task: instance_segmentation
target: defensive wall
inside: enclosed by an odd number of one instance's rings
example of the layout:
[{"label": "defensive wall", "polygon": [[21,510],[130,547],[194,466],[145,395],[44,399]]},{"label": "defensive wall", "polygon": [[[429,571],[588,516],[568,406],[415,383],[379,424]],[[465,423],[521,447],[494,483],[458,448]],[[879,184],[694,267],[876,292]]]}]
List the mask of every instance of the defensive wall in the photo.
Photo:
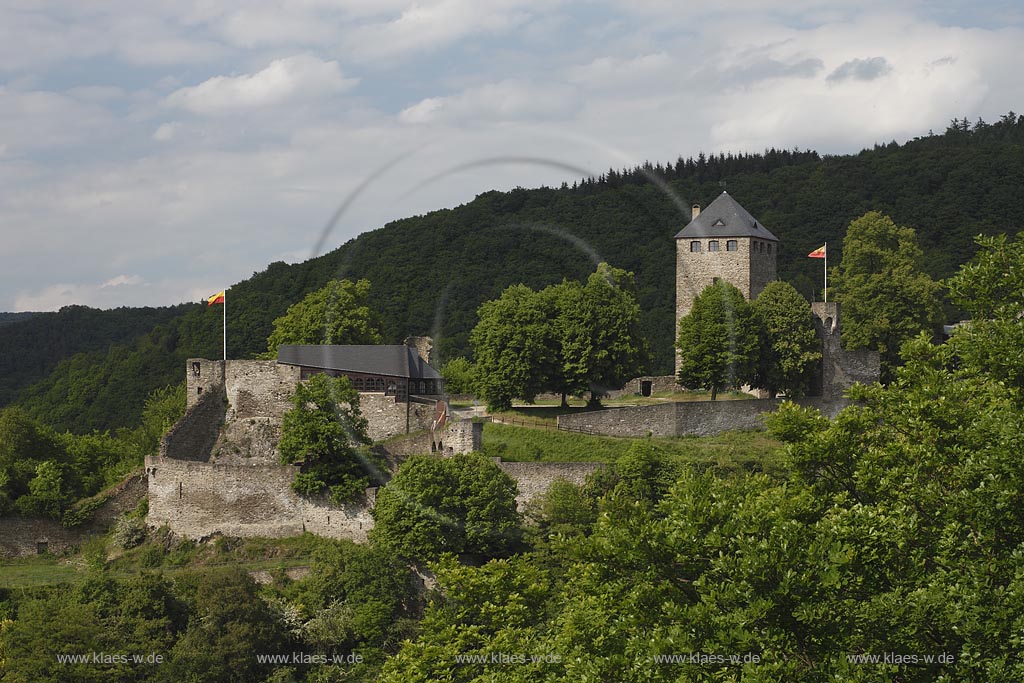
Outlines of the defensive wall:
[{"label": "defensive wall", "polygon": [[[784,399],[750,399],[725,401],[672,402],[655,405],[626,407],[560,415],[557,421],[559,429],[603,435],[640,438],[651,436],[667,437],[676,436],[708,436],[731,430],[760,429],[764,427],[764,415],[777,409]],[[833,417],[850,402],[843,399],[827,402],[820,397],[796,399],[797,404],[817,408],[829,417]]]},{"label": "defensive wall", "polygon": [[92,535],[104,533],[119,516],[136,508],[147,492],[147,482],[144,473],[138,473],[83,503],[98,500],[102,501],[91,515],[79,526],[65,527],[60,521],[38,517],[0,517],[0,556],[17,557],[44,553],[61,554],[80,545]]}]

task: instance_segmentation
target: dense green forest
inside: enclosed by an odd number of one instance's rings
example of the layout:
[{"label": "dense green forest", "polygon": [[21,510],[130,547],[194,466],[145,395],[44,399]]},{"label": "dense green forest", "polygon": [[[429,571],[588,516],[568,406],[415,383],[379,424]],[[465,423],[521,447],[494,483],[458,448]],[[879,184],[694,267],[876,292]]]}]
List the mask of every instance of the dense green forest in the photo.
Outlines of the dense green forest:
[{"label": "dense green forest", "polygon": [[38,314],[34,312],[20,312],[16,313],[0,312],[0,326],[6,325],[14,322],[23,321]]},{"label": "dense green forest", "polygon": [[[51,373],[62,359],[78,354],[106,352],[109,347],[126,343],[162,324],[181,315],[189,306],[150,308],[121,308],[109,310],[99,310],[81,306],[67,306],[54,313],[28,314],[22,317],[12,317],[0,336],[0,405],[8,404],[16,398],[21,390]],[[3,314],[3,316],[20,316],[23,314]]]},{"label": "dense green forest", "polygon": [[[506,287],[520,282],[536,290],[566,278],[583,280],[600,260],[635,273],[642,329],[654,354],[648,371],[662,375],[670,370],[673,344],[674,234],[688,222],[690,203],[706,205],[725,188],[780,238],[779,275],[810,297],[820,285],[820,263],[804,256],[827,240],[832,254],[838,254],[847,224],[868,211],[877,210],[917,232],[930,276],[946,277],[975,252],[974,235],[1017,232],[1024,224],[1024,118],[1011,113],[994,123],[954,121],[944,133],[924,136],[902,144],[894,141],[853,155],[823,157],[812,151],[767,150],[763,153],[719,154],[608,172],[566,186],[483,193],[465,205],[397,221],[359,236],[326,255],[297,265],[275,264],[230,288],[229,356],[243,359],[264,352],[273,320],[305,295],[337,277],[371,280],[374,307],[383,314],[387,341],[396,342],[411,334],[433,335],[442,360],[469,353],[468,338],[480,303],[497,298]],[[52,343],[25,333],[27,326],[44,324],[35,318],[0,328],[0,350],[15,349],[21,356],[38,344],[40,355],[13,380],[4,371],[0,405],[17,400],[29,414],[57,428],[81,432],[137,425],[145,397],[154,389],[179,382],[184,359],[191,356],[219,357],[219,311],[195,305],[179,307],[174,315],[133,328],[130,321],[142,315],[128,310],[109,312],[108,336],[79,348],[54,326]]]}]

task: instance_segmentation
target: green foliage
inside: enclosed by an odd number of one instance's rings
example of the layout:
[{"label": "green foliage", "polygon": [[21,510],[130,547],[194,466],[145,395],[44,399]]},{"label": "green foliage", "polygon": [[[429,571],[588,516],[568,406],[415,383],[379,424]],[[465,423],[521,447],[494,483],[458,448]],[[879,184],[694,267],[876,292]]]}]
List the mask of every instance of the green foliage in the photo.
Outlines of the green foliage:
[{"label": "green foliage", "polygon": [[254,654],[275,653],[287,651],[289,641],[282,628],[259,595],[257,586],[243,569],[231,568],[204,574],[188,604],[192,617],[187,631],[173,644],[168,662],[160,670],[161,679],[168,681],[191,681],[245,682],[260,680],[270,672],[271,667],[258,661]]},{"label": "green foliage", "polygon": [[579,395],[588,390],[596,397],[606,388],[617,387],[639,372],[646,357],[646,346],[639,327],[640,311],[632,292],[633,275],[602,262],[584,285],[568,280],[536,292],[523,285],[508,287],[497,300],[486,302],[478,311],[479,320],[471,336],[477,372],[477,387],[493,410],[508,409],[515,398],[530,402],[540,393],[547,391],[562,394],[564,404],[566,395]]},{"label": "green foliage", "polygon": [[[265,351],[274,320],[306,295],[339,278],[374,282],[374,307],[382,315],[384,340],[396,344],[407,336],[433,329],[438,352],[445,359],[467,354],[478,307],[518,282],[537,290],[566,279],[583,280],[593,271],[594,251],[616,267],[635,273],[642,335],[654,353],[647,373],[671,373],[674,355],[674,249],[669,238],[689,219],[676,206],[709,202],[720,193],[723,179],[745,207],[781,238],[778,275],[805,293],[821,283],[820,262],[804,256],[827,240],[837,253],[846,225],[869,210],[879,210],[916,230],[929,275],[946,278],[975,252],[973,236],[1017,230],[1024,222],[1024,199],[1018,189],[1024,173],[1024,125],[1015,113],[989,125],[951,126],[947,134],[927,135],[902,144],[889,143],[853,155],[820,157],[812,151],[770,150],[755,154],[718,154],[614,171],[564,187],[485,192],[463,206],[400,220],[366,233],[323,256],[292,266],[279,261],[228,289],[228,353],[231,358],[251,358]],[[172,309],[173,316],[141,327],[132,322],[133,309],[109,311],[103,325],[84,317],[72,330],[59,321],[78,314],[75,309],[0,326],[0,383],[18,377],[6,399],[0,389],[0,406],[15,398],[32,416],[61,431],[86,432],[137,426],[145,397],[155,389],[180,382],[184,361],[190,357],[221,357],[220,308],[191,304]],[[661,178],[676,195],[668,197],[649,178]],[[101,331],[86,347],[78,346],[94,329]],[[47,357],[37,363],[37,348]]]},{"label": "green foliage", "polygon": [[739,290],[730,283],[721,280],[702,291],[694,300],[690,313],[680,319],[676,347],[679,351],[680,365],[677,375],[679,384],[691,388],[709,389],[714,400],[721,388],[736,388],[752,379],[759,350],[758,321],[750,305]]},{"label": "green foliage", "polygon": [[1018,396],[1024,395],[1024,363],[1020,351],[1024,346],[1024,324],[1020,318],[1024,306],[1024,239],[1019,235],[1012,241],[1005,236],[978,237],[979,253],[954,276],[947,281],[952,302],[972,316],[972,320],[955,331],[951,342],[964,369],[994,377],[1013,389]]},{"label": "green foliage", "polygon": [[477,370],[477,388],[492,409],[508,409],[515,397],[531,402],[544,389],[547,377],[552,374],[551,341],[554,318],[553,307],[545,300],[548,294],[540,295],[524,285],[516,285],[505,290],[498,299],[484,303],[478,312],[480,322],[473,329],[471,338]]},{"label": "green foliage", "polygon": [[833,269],[832,284],[836,298],[842,306],[843,342],[849,349],[877,349],[881,355],[883,381],[890,381],[898,361],[901,344],[923,331],[934,333],[942,321],[941,288],[924,270],[924,257],[914,229],[896,225],[891,218],[873,210],[849,224],[843,244],[842,264]]},{"label": "green foliage", "polygon": [[376,525],[370,533],[371,540],[385,549],[414,561],[435,559],[445,552],[466,553],[491,557],[507,554],[516,548],[520,534],[515,498],[516,483],[490,460],[479,455],[461,455],[453,458],[413,457],[402,464],[395,476],[379,493],[372,514]]},{"label": "green foliage", "polygon": [[780,281],[773,281],[767,285],[751,304],[762,335],[760,354],[752,386],[766,389],[773,398],[781,391],[794,398],[807,394],[822,358],[821,343],[816,334],[809,305],[802,295],[790,284]]},{"label": "green foliage", "polygon": [[282,434],[279,444],[280,459],[283,464],[301,464],[301,470],[296,474],[292,489],[307,495],[329,492],[332,499],[337,505],[352,499],[380,477],[378,467],[367,452],[359,450],[357,446],[371,442],[367,434],[368,423],[359,410],[359,395],[352,387],[347,378],[336,378],[319,373],[307,381],[299,384],[292,399],[294,407],[283,416]]},{"label": "green foliage", "polygon": [[332,280],[320,289],[307,295],[303,300],[289,307],[285,315],[274,320],[274,328],[267,340],[267,358],[276,358],[279,345],[295,344],[378,344],[382,342],[382,323],[379,314],[370,307],[370,281],[363,279],[354,283],[349,280]]},{"label": "green foliage", "polygon": [[465,357],[461,356],[450,360],[441,367],[440,371],[444,379],[445,391],[449,394],[474,394],[476,390],[476,373],[474,365]]}]

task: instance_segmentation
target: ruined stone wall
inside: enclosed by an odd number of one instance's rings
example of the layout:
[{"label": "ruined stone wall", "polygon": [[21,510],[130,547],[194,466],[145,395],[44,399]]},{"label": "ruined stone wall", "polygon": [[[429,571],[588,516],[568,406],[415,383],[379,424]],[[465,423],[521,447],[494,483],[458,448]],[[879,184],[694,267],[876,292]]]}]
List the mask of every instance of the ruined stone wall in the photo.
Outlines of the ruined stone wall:
[{"label": "ruined stone wall", "polygon": [[641,395],[642,391],[642,383],[648,381],[652,383],[651,393],[673,393],[682,391],[684,389],[676,383],[676,375],[666,375],[662,376],[645,376],[633,378],[627,381],[623,388],[615,390],[609,391],[605,394],[609,398],[620,398],[626,396]]},{"label": "ruined stone wall", "polygon": [[147,480],[144,474],[138,473],[101,494],[106,497],[106,501],[97,509],[86,523],[78,527],[66,528],[58,521],[49,518],[31,517],[0,517],[0,556],[15,557],[35,555],[42,551],[54,554],[60,554],[77,548],[91,536],[105,533],[119,516],[135,509],[147,492]]},{"label": "ruined stone wall", "polygon": [[360,406],[362,414],[366,417],[369,423],[369,436],[375,441],[383,440],[399,434],[431,428],[435,409],[433,403],[410,403],[407,410],[406,402],[396,402],[394,397],[375,392],[360,393]]},{"label": "ruined stone wall", "polygon": [[458,454],[482,451],[482,441],[483,423],[464,420],[450,421],[442,440],[442,444],[445,449],[450,449],[453,454]]},{"label": "ruined stone wall", "polygon": [[415,336],[404,339],[404,345],[410,347],[415,348],[419,357],[427,364],[433,366],[433,341],[431,337],[425,336]]},{"label": "ruined stone wall", "polygon": [[264,463],[242,464],[213,464],[158,457],[147,457],[146,465],[149,476],[149,512],[147,523],[152,527],[167,526],[177,534],[194,539],[206,538],[216,534],[235,536],[287,537],[308,531],[322,536],[364,542],[373,523],[369,513],[370,503],[334,506],[324,499],[306,499],[290,489],[296,467]]},{"label": "ruined stone wall", "polygon": [[849,351],[842,348],[841,339],[841,308],[837,302],[814,302],[811,306],[817,334],[822,341],[822,352],[823,356],[821,370],[815,389],[826,400],[840,400],[846,390],[856,383],[870,384],[878,381],[880,377],[880,357],[878,352],[873,350],[861,350]]},{"label": "ruined stone wall", "polygon": [[280,364],[272,360],[264,361],[245,360],[241,361],[228,361],[225,373],[225,385],[229,407],[227,420],[239,420],[256,417],[268,417],[280,420],[286,412],[292,408],[292,398],[299,383],[301,367]]},{"label": "ruined stone wall", "polygon": [[[784,399],[752,399],[750,400],[682,402],[656,405],[628,407],[562,415],[557,420],[560,429],[605,435],[638,438],[649,436],[704,436],[717,434],[725,431],[763,428],[763,414],[776,410]],[[850,402],[843,399],[827,401],[820,397],[797,399],[798,404],[817,408],[829,417],[833,417]]]},{"label": "ruined stone wall", "polygon": [[216,392],[222,388],[224,383],[224,362],[191,357],[186,363],[186,386],[187,408],[191,408],[206,393],[212,391]]},{"label": "ruined stone wall", "polygon": [[577,485],[582,485],[589,474],[603,467],[604,463],[582,462],[552,463],[542,462],[506,462],[498,458],[494,458],[498,467],[516,482],[518,490],[516,501],[521,511],[527,503],[542,496],[555,480],[564,480]]},{"label": "ruined stone wall", "polygon": [[217,441],[226,410],[226,400],[222,385],[217,383],[199,395],[197,400],[188,407],[184,416],[162,437],[159,449],[160,455],[164,457],[193,460],[209,461],[214,445]]}]

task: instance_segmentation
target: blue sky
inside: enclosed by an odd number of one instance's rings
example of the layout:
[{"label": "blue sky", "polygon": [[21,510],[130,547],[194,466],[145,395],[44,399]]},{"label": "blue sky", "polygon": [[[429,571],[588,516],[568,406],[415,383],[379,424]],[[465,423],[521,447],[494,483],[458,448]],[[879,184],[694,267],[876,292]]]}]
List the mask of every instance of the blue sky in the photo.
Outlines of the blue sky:
[{"label": "blue sky", "polygon": [[[758,151],[770,146],[843,153],[944,129],[952,117],[995,119],[1010,110],[1024,111],[1024,10],[1019,2],[772,0],[586,2],[475,0],[256,0],[243,4],[219,0],[91,0],[87,3],[9,0],[0,3],[0,234],[5,266],[0,271],[0,310],[51,310],[73,303],[102,307],[167,304],[200,299],[276,261],[307,259],[335,208],[366,179],[374,178],[331,232],[328,249],[394,219],[465,202],[484,190],[571,182],[577,175],[564,167],[600,170],[709,152]],[[474,163],[509,156],[546,158],[548,164]]]}]

